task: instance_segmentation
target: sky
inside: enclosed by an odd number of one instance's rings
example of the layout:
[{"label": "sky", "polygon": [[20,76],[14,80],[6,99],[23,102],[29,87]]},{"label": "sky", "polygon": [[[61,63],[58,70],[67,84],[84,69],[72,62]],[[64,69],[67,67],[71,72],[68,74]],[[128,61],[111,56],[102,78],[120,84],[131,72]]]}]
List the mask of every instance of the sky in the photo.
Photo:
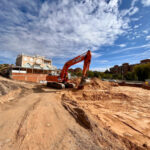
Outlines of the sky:
[{"label": "sky", "polygon": [[[115,65],[120,65],[125,62],[132,64],[138,63],[143,59],[150,59],[150,0],[0,0],[0,63],[6,63],[15,64],[15,60],[18,54],[24,53],[30,55],[41,55],[46,57],[52,59],[54,65],[61,69],[65,62],[85,52],[90,49],[92,52],[92,60],[90,68],[92,70],[103,71]],[[82,67],[83,63],[80,63],[72,67]]]}]

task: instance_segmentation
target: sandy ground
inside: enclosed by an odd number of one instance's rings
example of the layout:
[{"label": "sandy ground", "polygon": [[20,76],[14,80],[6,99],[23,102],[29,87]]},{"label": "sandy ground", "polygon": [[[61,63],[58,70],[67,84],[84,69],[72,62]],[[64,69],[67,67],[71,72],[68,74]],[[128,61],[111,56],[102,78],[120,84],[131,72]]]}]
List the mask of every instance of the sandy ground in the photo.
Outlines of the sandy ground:
[{"label": "sandy ground", "polygon": [[[88,116],[92,116],[92,119],[96,121],[100,131],[103,131],[103,135],[106,135],[108,129],[112,135],[117,135],[115,139],[119,139],[119,142],[121,142],[121,147],[119,147],[120,150],[123,145],[128,149],[137,149],[139,148],[150,149],[150,91],[140,88],[124,86],[118,86],[116,84],[100,81],[98,79],[94,79],[90,85],[85,86],[85,89],[81,91],[66,91],[63,98],[66,105],[69,104],[70,107],[70,101],[76,102],[78,107],[84,110]],[[107,142],[105,146],[103,140],[99,143],[103,148],[107,147],[109,142],[110,141],[114,142],[112,136],[111,139],[107,138],[106,139]],[[115,147],[112,149],[116,149],[116,145],[110,145]],[[106,131],[102,130],[106,129]]]},{"label": "sandy ground", "polygon": [[0,94],[0,150],[75,150],[93,150],[110,149],[114,150],[120,149],[124,150],[137,149],[150,149],[150,91],[143,89],[134,87],[121,87],[111,83],[101,81],[97,79],[93,79],[91,83],[85,86],[84,90],[56,90],[47,88],[41,85],[21,82],[13,81],[0,77],[0,88],[2,92]]}]

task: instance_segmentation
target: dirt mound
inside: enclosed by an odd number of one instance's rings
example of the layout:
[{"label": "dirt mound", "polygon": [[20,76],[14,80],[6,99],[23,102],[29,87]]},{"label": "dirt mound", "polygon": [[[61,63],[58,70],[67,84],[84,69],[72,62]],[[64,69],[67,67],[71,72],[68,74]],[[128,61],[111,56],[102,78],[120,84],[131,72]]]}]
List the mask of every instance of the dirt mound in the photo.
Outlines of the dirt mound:
[{"label": "dirt mound", "polygon": [[[112,90],[113,87],[118,87],[118,84],[116,83],[105,81],[103,81],[97,78],[92,78],[94,79],[90,79],[90,82],[86,84],[85,85],[83,90],[75,91],[77,92],[70,93],[72,97],[73,96],[76,97],[76,100],[87,100],[94,101],[101,100],[118,99],[123,99],[128,100],[129,98],[129,96],[121,92],[115,92],[115,94]],[[75,79],[72,81],[76,84],[79,84],[81,79],[79,78]]]},{"label": "dirt mound", "polygon": [[26,86],[26,83],[19,82],[8,79],[0,76],[0,103],[3,103],[14,99],[19,95],[25,91],[29,89],[30,88]]},{"label": "dirt mound", "polygon": [[[93,78],[89,80],[90,82],[86,84],[85,83],[84,89],[87,90],[97,90],[95,89],[103,90],[107,90],[114,86],[118,86],[118,84],[116,83],[110,82],[112,83],[105,81],[105,82],[101,80],[98,78]],[[70,81],[72,82],[76,85],[78,86],[81,80],[81,78],[75,78]]]},{"label": "dirt mound", "polygon": [[19,88],[19,86],[11,82],[0,80],[0,95],[4,95],[7,94],[12,90],[20,89]]},{"label": "dirt mound", "polygon": [[114,93],[110,91],[106,91],[107,90],[103,91],[92,91],[86,92],[88,91],[83,91],[81,95],[76,98],[79,100],[88,100],[92,101],[105,100],[118,99],[122,99],[124,102],[124,100],[128,100],[129,98],[129,96],[123,93]]},{"label": "dirt mound", "polygon": [[89,84],[85,85],[84,89],[87,90],[89,89],[90,91],[91,89],[94,90],[99,89],[104,90],[112,88],[111,87],[110,83],[108,82],[104,82],[97,78],[92,78],[94,79],[91,79]]},{"label": "dirt mound", "polygon": [[79,85],[81,81],[81,77],[76,77],[78,78],[74,78],[70,80],[70,82],[75,84],[77,87]]}]

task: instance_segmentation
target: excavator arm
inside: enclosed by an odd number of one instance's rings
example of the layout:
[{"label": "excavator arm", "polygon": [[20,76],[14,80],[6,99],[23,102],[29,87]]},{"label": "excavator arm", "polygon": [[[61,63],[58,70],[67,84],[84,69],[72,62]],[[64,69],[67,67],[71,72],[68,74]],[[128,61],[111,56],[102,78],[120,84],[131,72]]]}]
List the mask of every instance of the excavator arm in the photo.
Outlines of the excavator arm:
[{"label": "excavator arm", "polygon": [[69,62],[66,62],[61,72],[60,77],[62,81],[63,82],[67,82],[68,78],[67,78],[69,66],[70,68],[71,66],[76,64],[82,61],[84,61],[84,63],[82,77],[83,79],[85,77],[87,72],[89,69],[90,64],[91,60],[91,52],[89,49],[87,52],[74,58],[73,59],[68,61]]}]

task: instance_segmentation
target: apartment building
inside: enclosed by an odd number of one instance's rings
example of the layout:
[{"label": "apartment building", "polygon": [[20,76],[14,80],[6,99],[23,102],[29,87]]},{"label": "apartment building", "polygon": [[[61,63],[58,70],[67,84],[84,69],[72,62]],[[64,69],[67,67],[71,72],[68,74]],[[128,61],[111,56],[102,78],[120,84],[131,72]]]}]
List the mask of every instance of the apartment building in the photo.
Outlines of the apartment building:
[{"label": "apartment building", "polygon": [[[132,72],[135,65],[139,65],[138,64],[134,64],[130,65],[129,63],[125,63],[120,66],[116,65],[114,67],[110,68],[110,72],[114,74],[123,74],[124,75],[128,73],[128,72]],[[145,64],[150,63],[150,59],[144,59],[146,60],[141,60],[139,64]]]},{"label": "apartment building", "polygon": [[18,55],[16,59],[16,66],[18,66],[26,68],[40,69],[45,70],[54,70],[58,69],[56,67],[52,65],[52,60],[48,59],[44,58],[46,57],[35,55],[37,56],[31,56],[23,54],[19,55]]}]

